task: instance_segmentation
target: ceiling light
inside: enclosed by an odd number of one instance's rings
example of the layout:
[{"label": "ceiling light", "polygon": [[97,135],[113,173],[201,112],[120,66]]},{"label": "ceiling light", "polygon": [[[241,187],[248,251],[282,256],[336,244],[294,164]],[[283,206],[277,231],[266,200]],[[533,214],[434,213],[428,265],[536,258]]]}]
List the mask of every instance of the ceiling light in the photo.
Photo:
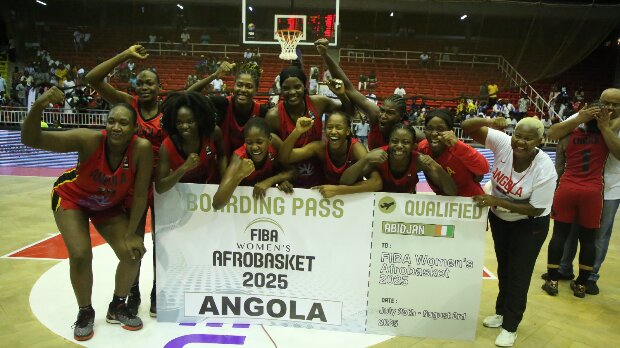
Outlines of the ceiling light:
[{"label": "ceiling light", "polygon": [[469,16],[465,14],[461,16],[460,19],[463,20],[467,18]]},{"label": "ceiling light", "polygon": [[46,6],[48,4],[46,3],[45,2],[40,0],[36,0],[36,2],[42,5]]},{"label": "ceiling light", "polygon": [[394,16],[394,12],[391,12],[390,15],[390,17],[393,17]]},{"label": "ceiling light", "polygon": [[253,10],[252,6],[250,6],[248,7],[250,11],[254,11]]},{"label": "ceiling light", "polygon": [[177,4],[177,7],[182,10],[183,10],[183,6],[181,4]]}]

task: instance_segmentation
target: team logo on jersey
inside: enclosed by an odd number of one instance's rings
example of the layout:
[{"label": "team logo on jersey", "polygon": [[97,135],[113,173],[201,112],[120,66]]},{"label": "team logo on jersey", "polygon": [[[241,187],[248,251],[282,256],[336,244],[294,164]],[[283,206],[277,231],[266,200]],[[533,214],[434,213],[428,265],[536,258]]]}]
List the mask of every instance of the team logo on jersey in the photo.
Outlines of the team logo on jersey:
[{"label": "team logo on jersey", "polygon": [[104,196],[111,196],[115,194],[116,190],[111,188],[102,187],[98,187],[98,191],[99,195]]},{"label": "team logo on jersey", "polygon": [[205,152],[207,156],[210,156],[212,153],[212,151],[209,145],[206,145],[205,148]]},{"label": "team logo on jersey", "polygon": [[270,152],[268,152],[268,157],[270,161],[271,161],[275,160],[275,156]]},{"label": "team logo on jersey", "polygon": [[90,196],[85,199],[80,200],[79,205],[82,205],[88,207],[100,207],[98,208],[110,206],[111,202],[108,197],[105,196],[93,195],[91,196]]},{"label": "team logo on jersey", "polygon": [[123,159],[122,169],[129,169],[129,162],[127,157],[126,155]]},{"label": "team logo on jersey", "polygon": [[314,166],[312,164],[308,163],[305,163],[298,165],[298,171],[300,176],[310,176],[314,174],[315,170]]}]

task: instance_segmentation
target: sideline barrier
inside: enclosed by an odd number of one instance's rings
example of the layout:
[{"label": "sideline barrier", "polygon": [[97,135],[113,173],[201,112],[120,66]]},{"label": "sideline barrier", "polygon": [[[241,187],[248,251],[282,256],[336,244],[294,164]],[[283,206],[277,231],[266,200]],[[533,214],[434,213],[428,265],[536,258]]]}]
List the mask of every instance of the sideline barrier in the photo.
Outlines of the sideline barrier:
[{"label": "sideline barrier", "polygon": [[[90,112],[84,113],[74,113],[63,111],[44,111],[42,120],[51,126],[57,119],[63,127],[102,127],[106,125],[108,110],[91,110]],[[27,113],[26,108],[12,108],[9,110],[6,108],[0,108],[0,125],[11,126],[20,125],[23,121]]]},{"label": "sideline barrier", "polygon": [[[64,127],[105,127],[107,116],[107,111],[94,109],[92,113],[76,113],[54,112],[45,111],[42,119],[51,126],[55,120],[59,120]],[[2,109],[0,112],[0,125],[9,126],[19,126],[27,114],[25,110],[6,110]],[[458,139],[470,143],[472,142],[471,138],[464,136],[461,127],[454,127],[454,131]],[[555,145],[558,141],[552,141],[545,138],[544,145]],[[424,128],[421,126],[413,126],[418,130],[423,132]],[[510,135],[512,131],[506,130],[505,132]]]},{"label": "sideline barrier", "polygon": [[217,212],[210,206],[218,185],[177,184],[173,189],[155,197],[155,212],[158,217],[155,228],[158,322],[198,322],[206,320],[227,323],[247,323],[380,334],[434,337],[450,339],[474,339],[480,302],[487,208],[478,208],[471,198],[385,193],[368,193],[338,196],[331,199],[323,199],[316,190],[297,189],[291,196],[274,189],[268,190],[265,199],[253,200],[251,187],[238,187],[227,206]]}]

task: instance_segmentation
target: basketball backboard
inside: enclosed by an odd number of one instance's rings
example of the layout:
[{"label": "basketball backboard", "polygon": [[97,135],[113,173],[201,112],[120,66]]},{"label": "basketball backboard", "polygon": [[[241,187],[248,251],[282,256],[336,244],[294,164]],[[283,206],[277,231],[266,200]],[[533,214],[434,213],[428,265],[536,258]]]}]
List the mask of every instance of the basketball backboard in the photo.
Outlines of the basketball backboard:
[{"label": "basketball backboard", "polygon": [[287,0],[283,1],[271,0],[242,0],[242,31],[244,44],[263,44],[278,45],[275,31],[284,29],[301,31],[303,35],[298,45],[313,45],[314,41],[320,38],[327,38],[332,46],[336,46],[338,41],[339,19],[339,0]]}]

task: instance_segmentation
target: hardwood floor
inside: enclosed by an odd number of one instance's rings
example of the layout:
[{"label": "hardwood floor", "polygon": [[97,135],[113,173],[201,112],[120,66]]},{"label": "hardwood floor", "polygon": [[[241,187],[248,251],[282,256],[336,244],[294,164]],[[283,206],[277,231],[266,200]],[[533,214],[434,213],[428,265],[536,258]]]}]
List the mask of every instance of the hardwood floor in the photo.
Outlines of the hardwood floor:
[{"label": "hardwood floor", "polygon": [[[620,341],[620,234],[617,230],[620,222],[616,220],[616,225],[607,257],[602,269],[599,283],[601,294],[580,299],[573,296],[567,282],[560,282],[560,294],[556,297],[550,297],[540,289],[542,282],[539,275],[545,272],[547,248],[545,244],[538,259],[530,288],[527,311],[519,329],[515,347],[609,347]],[[4,347],[76,347],[78,346],[52,333],[33,316],[29,303],[30,289],[39,277],[56,263],[56,261],[11,259],[1,258],[0,263],[0,341]],[[0,255],[4,255],[57,233],[50,209],[49,194],[55,178],[47,177],[28,177],[0,176]],[[374,346],[384,348],[427,347],[492,347],[499,329],[486,329],[480,324],[475,341],[471,342],[402,337],[396,337]],[[483,283],[482,301],[480,306],[479,323],[486,316],[492,314],[497,290],[497,281],[486,279]],[[484,266],[495,273],[496,265],[491,236],[488,232]],[[54,301],[54,294],[50,294],[50,301]]]}]

